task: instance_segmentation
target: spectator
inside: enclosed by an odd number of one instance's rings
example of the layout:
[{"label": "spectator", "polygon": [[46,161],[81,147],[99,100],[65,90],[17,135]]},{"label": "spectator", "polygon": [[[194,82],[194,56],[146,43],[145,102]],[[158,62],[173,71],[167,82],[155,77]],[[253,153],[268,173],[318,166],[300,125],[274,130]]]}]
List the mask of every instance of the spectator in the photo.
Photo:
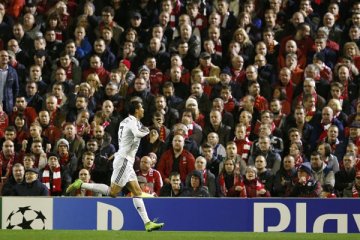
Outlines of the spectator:
[{"label": "spectator", "polygon": [[187,127],[188,131],[187,135],[196,142],[198,146],[201,144],[203,136],[202,130],[201,126],[194,121],[194,116],[192,112],[192,111],[185,109],[182,114],[181,123],[185,125]]},{"label": "spectator", "polygon": [[16,116],[21,115],[25,117],[26,122],[26,126],[30,126],[35,120],[37,116],[35,109],[29,106],[27,106],[27,102],[25,97],[20,95],[16,97],[15,105],[9,119],[11,124],[15,124],[14,123]]},{"label": "spectator", "polygon": [[[206,188],[210,197],[214,197],[216,196],[217,186],[215,178],[215,175],[210,172],[210,171],[206,169],[206,166],[207,162],[205,158],[201,156],[200,156],[196,158],[195,163],[195,170],[198,172],[193,172],[188,175],[186,179],[186,186],[192,188],[194,188],[193,190],[195,190],[192,194],[190,190],[189,193],[191,195],[195,193],[197,196],[196,191],[197,191],[193,185],[191,181],[191,178],[199,172],[201,177],[201,178],[198,179],[201,180],[200,184],[200,188],[202,186]],[[203,192],[202,189],[201,192]]]},{"label": "spectator", "polygon": [[177,172],[172,172],[169,176],[170,183],[165,183],[163,187],[161,188],[160,192],[160,196],[163,197],[178,197],[182,194],[183,190],[183,184],[181,183],[180,174]]},{"label": "spectator", "polygon": [[77,26],[75,29],[74,36],[75,37],[74,39],[76,48],[75,57],[79,60],[81,60],[91,52],[92,48],[92,47],[86,35],[86,32],[84,27],[82,26]]},{"label": "spectator", "polygon": [[325,163],[321,157],[321,153],[315,151],[311,153],[310,163],[310,167],[314,180],[318,181],[320,183],[323,190],[321,191],[325,191],[325,189],[333,189],[335,184],[335,179],[334,172],[330,169],[332,168],[328,168],[326,163]]},{"label": "spectator", "polygon": [[360,186],[360,172],[358,172],[355,177],[355,179],[350,188],[344,190],[344,197],[346,197],[359,198]]},{"label": "spectator", "polygon": [[94,158],[94,163],[91,169],[91,178],[94,182],[99,183],[110,184],[110,179],[113,169],[112,164],[112,160],[114,156],[115,155],[109,156],[102,155],[101,150],[96,139],[92,138],[87,141],[86,148],[87,152],[82,153],[82,160],[86,157],[91,159]]},{"label": "spectator", "polygon": [[21,163],[17,163],[13,165],[12,170],[12,174],[10,178],[6,181],[2,187],[1,191],[1,195],[4,196],[13,196],[14,194],[14,190],[17,185],[23,183],[25,179],[24,177],[25,173],[24,167]]},{"label": "spectator", "polygon": [[160,173],[156,170],[151,167],[152,160],[149,156],[145,156],[141,158],[140,163],[140,170],[136,172],[137,176],[141,176],[145,178],[146,180],[146,185],[147,189],[146,193],[156,196],[160,195],[160,190],[163,186],[163,182]]},{"label": "spectator", "polygon": [[23,159],[24,170],[31,169],[29,168],[34,168],[35,160],[35,155],[32,153],[26,153],[23,158]]},{"label": "spectator", "polygon": [[236,143],[237,147],[237,152],[242,158],[247,164],[250,154],[250,150],[253,143],[254,142],[249,141],[247,136],[246,135],[246,126],[243,124],[240,123],[236,126],[235,131],[235,135],[234,142]]},{"label": "spectator", "polygon": [[[325,142],[326,143],[320,143],[317,148],[317,150],[321,155],[323,162],[327,164],[327,168],[333,171],[335,175],[339,170],[339,164],[337,156],[334,155],[332,151],[331,145]],[[341,158],[342,160],[342,157]]]},{"label": "spectator", "polygon": [[[237,152],[237,146],[235,142],[231,141],[229,141],[226,146],[226,157],[224,160],[232,159],[238,166],[239,167],[238,171],[240,171],[240,175],[243,176],[245,173],[245,169],[247,165],[245,161],[242,158]],[[219,172],[221,172],[224,167],[224,161],[221,161],[219,165]]]},{"label": "spectator", "polygon": [[4,180],[5,180],[9,179],[12,174],[12,166],[15,164],[20,162],[19,156],[15,151],[14,147],[14,143],[10,140],[5,140],[2,146],[2,150],[0,153],[0,160],[1,168],[0,177]]},{"label": "spectator", "polygon": [[155,98],[155,107],[156,111],[159,111],[163,113],[164,115],[164,125],[169,129],[175,124],[179,121],[179,112],[175,109],[167,105],[165,96],[161,95],[157,95]]},{"label": "spectator", "polygon": [[44,98],[40,95],[38,91],[38,87],[37,83],[33,81],[30,81],[26,83],[25,92],[25,97],[27,102],[27,106],[32,107],[36,110],[37,113],[39,113],[42,108],[42,107],[44,104]]},{"label": "spectator", "polygon": [[44,111],[40,111],[38,115],[38,121],[41,127],[42,127],[42,131],[41,136],[48,139],[52,147],[61,136],[62,134],[61,130],[52,124],[50,122],[50,116],[48,111],[42,110]]},{"label": "spectator", "polygon": [[181,196],[188,197],[208,197],[210,196],[208,190],[208,188],[204,186],[204,182],[203,177],[200,171],[196,170],[194,170],[187,176],[190,176],[190,182],[186,187],[182,193]]},{"label": "spectator", "polygon": [[63,129],[64,140],[66,140],[68,149],[69,152],[75,154],[76,158],[79,159],[81,158],[81,155],[83,151],[85,148],[85,142],[81,137],[77,135],[77,131],[75,126],[74,125],[74,124],[68,122],[64,124]]},{"label": "spectator", "polygon": [[172,148],[164,152],[161,157],[157,166],[157,170],[160,172],[164,182],[169,184],[170,180],[169,178],[171,171],[176,171],[180,173],[181,178],[181,182],[184,183],[186,179],[187,174],[194,170],[194,164],[195,160],[193,155],[191,153],[184,149],[184,137],[180,135],[175,135],[172,141]]},{"label": "spectator", "polygon": [[310,168],[306,165],[303,164],[298,170],[297,172],[297,176],[298,176],[291,193],[290,196],[295,197],[307,197],[309,198],[320,197],[321,192],[322,190],[320,182],[313,178],[312,172]]},{"label": "spectator", "polygon": [[62,112],[58,105],[58,100],[55,95],[50,95],[46,97],[46,105],[45,110],[47,110],[49,112],[50,116],[50,123],[60,129],[65,121],[66,114],[64,114],[63,110]]},{"label": "spectator", "polygon": [[303,153],[303,149],[301,141],[297,142],[295,142],[291,143],[289,150],[289,155],[293,157],[295,161],[295,168],[297,169],[305,162],[307,162],[307,160],[304,156]]},{"label": "spectator", "polygon": [[219,188],[218,195],[221,197],[247,197],[247,194],[245,186],[242,177],[240,173],[240,168],[239,164],[236,165],[234,160],[230,159],[226,159],[225,161],[224,159],[224,167],[221,171],[218,178],[218,184]]},{"label": "spectator", "polygon": [[69,180],[70,176],[65,176],[64,171],[62,171],[61,166],[60,167],[58,156],[54,154],[49,154],[48,158],[48,162],[44,169],[42,170],[41,175],[41,180],[43,184],[47,187],[50,196],[60,196],[64,194],[65,192],[66,187],[67,189],[66,181]]},{"label": "spectator", "polygon": [[266,190],[265,186],[258,180],[257,173],[257,169],[253,166],[247,166],[245,170],[245,175],[244,182],[246,190],[247,196],[248,198],[259,197],[270,197],[270,193]]},{"label": "spectator", "polygon": [[70,177],[64,180],[66,180],[66,185],[69,185],[72,181],[72,177],[77,169],[78,164],[78,160],[75,155],[70,149],[69,143],[66,139],[62,138],[57,141],[54,151],[59,157],[59,162],[65,176],[65,174]]},{"label": "spectator", "polygon": [[[71,193],[71,195],[75,196],[79,196],[86,197],[95,196],[99,197],[102,195],[99,193],[97,193],[93,191],[85,189],[79,189]],[[80,169],[78,177],[80,179],[85,183],[93,183],[92,179],[91,181],[91,176],[89,170],[85,169]]]},{"label": "spectator", "polygon": [[274,182],[273,189],[274,196],[281,197],[287,197],[291,193],[293,185],[297,176],[297,170],[295,167],[295,161],[294,157],[288,155],[284,158],[282,166],[276,174],[274,178]]},{"label": "spectator", "polygon": [[271,170],[272,174],[274,174],[280,169],[281,163],[281,158],[279,154],[272,149],[270,139],[269,137],[260,137],[259,140],[259,149],[253,152],[249,160],[249,165],[254,165],[255,160],[257,156],[261,154],[261,155],[266,156],[266,161],[267,163],[266,168],[272,169]]},{"label": "spectator", "polygon": [[210,124],[204,127],[204,137],[205,139],[210,132],[214,132],[218,134],[219,138],[219,143],[225,146],[228,141],[230,140],[231,136],[231,128],[223,123],[221,113],[217,110],[212,110],[210,113]]},{"label": "spectator", "polygon": [[255,167],[257,170],[258,176],[258,180],[264,185],[266,190],[270,193],[272,193],[274,181],[274,176],[271,172],[271,170],[266,168],[266,164],[267,165],[265,157],[261,155],[258,155],[255,160]]},{"label": "spectator", "polygon": [[3,104],[3,108],[6,113],[9,114],[12,112],[14,106],[15,98],[18,94],[19,90],[19,87],[18,76],[15,69],[13,67],[9,66],[9,55],[7,51],[3,50],[1,51],[0,52],[0,69],[7,72],[7,74],[1,76],[1,81],[5,83],[2,86],[2,91],[0,91],[0,100]]},{"label": "spectator", "polygon": [[49,192],[47,188],[39,179],[39,170],[36,168],[30,168],[25,171],[25,182],[22,183],[17,185],[14,189],[14,196],[49,196]]},{"label": "spectator", "polygon": [[339,171],[335,173],[335,189],[337,192],[337,196],[342,197],[343,197],[344,191],[347,189],[351,188],[355,179],[356,172],[354,167],[355,165],[356,158],[354,154],[352,153],[346,153],[342,161],[344,165],[344,168]]},{"label": "spectator", "polygon": [[[218,134],[214,132],[210,132],[207,136],[207,139],[206,143],[210,145],[212,147],[213,151],[213,156],[218,159],[221,160],[225,158],[226,156],[226,152],[225,147],[221,144],[219,142],[219,138]],[[202,152],[202,149],[201,150]]]}]

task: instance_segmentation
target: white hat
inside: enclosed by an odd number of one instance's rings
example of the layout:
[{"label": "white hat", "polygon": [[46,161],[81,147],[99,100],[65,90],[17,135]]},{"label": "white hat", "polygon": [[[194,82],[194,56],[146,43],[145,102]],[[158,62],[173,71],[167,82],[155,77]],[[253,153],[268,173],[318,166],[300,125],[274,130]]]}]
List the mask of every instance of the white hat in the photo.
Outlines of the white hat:
[{"label": "white hat", "polygon": [[193,104],[197,106],[198,106],[198,103],[196,99],[192,97],[189,97],[186,101],[185,107],[186,107],[191,104]]}]

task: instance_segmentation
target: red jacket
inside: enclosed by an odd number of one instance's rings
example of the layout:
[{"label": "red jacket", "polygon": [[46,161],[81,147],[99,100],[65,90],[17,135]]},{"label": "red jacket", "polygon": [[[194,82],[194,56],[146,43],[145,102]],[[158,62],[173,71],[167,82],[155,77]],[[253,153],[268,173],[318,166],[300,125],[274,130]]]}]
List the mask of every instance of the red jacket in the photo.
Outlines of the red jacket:
[{"label": "red jacket", "polygon": [[[180,177],[182,182],[185,183],[186,177],[188,174],[194,170],[195,163],[195,159],[193,155],[191,153],[184,149],[180,155],[179,158],[179,169]],[[173,168],[174,156],[173,150],[172,148],[163,153],[158,164],[157,169],[160,173],[163,179],[169,178],[170,173],[171,173]]]},{"label": "red jacket", "polygon": [[147,186],[148,186],[150,191],[149,193],[151,194],[155,192],[159,197],[161,187],[163,186],[163,182],[161,176],[161,175],[158,171],[154,169],[150,169],[148,173],[145,175],[144,176],[140,170],[136,172],[137,176],[142,176],[146,178],[147,182]]},{"label": "red jacket", "polygon": [[[36,120],[37,116],[36,110],[32,107],[26,107],[24,111],[22,113],[25,118],[26,123],[28,127]],[[10,116],[10,118],[9,120],[11,124],[14,124],[15,122],[15,118],[21,113],[18,111],[13,111]]]}]

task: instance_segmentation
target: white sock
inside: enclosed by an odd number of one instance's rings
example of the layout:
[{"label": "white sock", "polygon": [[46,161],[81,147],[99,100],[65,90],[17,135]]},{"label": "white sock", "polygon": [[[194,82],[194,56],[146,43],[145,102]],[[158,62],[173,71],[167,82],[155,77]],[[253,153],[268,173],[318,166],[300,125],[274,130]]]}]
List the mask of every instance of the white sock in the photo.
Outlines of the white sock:
[{"label": "white sock", "polygon": [[92,183],[82,183],[81,188],[95,192],[97,192],[102,194],[106,196],[109,196],[110,187],[104,184]]},{"label": "white sock", "polygon": [[145,224],[151,220],[148,217],[146,209],[142,198],[140,198],[134,197],[133,200],[134,207],[135,207],[144,223]]}]

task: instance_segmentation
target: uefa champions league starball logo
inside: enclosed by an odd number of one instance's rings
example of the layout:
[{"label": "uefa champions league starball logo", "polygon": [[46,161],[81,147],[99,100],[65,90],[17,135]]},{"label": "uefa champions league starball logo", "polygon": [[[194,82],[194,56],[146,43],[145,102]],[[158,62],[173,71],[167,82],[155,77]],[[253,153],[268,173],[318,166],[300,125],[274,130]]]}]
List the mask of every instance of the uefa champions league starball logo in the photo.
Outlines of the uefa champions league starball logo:
[{"label": "uefa champions league starball logo", "polygon": [[32,210],[30,206],[25,206],[27,207],[18,207],[18,209],[13,210],[9,215],[6,220],[6,229],[35,229],[44,230],[45,226],[46,218],[41,211],[42,210],[36,211],[38,210],[33,209]]}]

